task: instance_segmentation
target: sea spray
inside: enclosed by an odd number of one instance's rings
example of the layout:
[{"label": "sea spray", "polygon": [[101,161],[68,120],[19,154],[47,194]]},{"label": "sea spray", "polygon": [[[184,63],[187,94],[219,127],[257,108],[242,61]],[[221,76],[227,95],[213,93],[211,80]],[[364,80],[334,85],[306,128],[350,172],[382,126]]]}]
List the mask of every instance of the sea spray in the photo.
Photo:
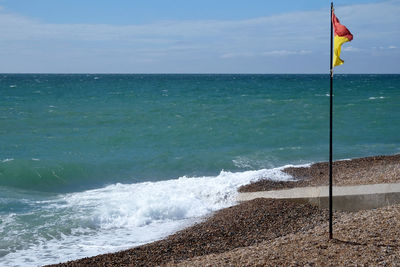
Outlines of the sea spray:
[{"label": "sea spray", "polygon": [[[42,265],[121,249],[156,240],[185,226],[214,211],[233,204],[237,187],[259,177],[286,179],[275,167],[291,164],[302,164],[327,160],[328,127],[329,75],[174,75],[26,74],[0,74],[0,265]],[[400,114],[398,106],[400,101],[400,75],[337,75],[335,79],[335,148],[334,159],[362,157],[374,155],[400,153],[398,134],[400,130]]]},{"label": "sea spray", "polygon": [[149,182],[130,184],[114,184],[98,189],[32,199],[22,199],[13,205],[18,205],[21,201],[30,206],[32,211],[1,215],[2,239],[6,241],[0,248],[4,257],[0,260],[7,265],[31,266],[69,260],[118,250],[131,247],[159,239],[198,220],[214,211],[233,205],[236,201],[237,187],[264,178],[276,180],[287,180],[292,178],[281,171],[281,168],[233,173],[222,170],[218,176],[200,177],[181,177],[177,179],[155,182]]}]

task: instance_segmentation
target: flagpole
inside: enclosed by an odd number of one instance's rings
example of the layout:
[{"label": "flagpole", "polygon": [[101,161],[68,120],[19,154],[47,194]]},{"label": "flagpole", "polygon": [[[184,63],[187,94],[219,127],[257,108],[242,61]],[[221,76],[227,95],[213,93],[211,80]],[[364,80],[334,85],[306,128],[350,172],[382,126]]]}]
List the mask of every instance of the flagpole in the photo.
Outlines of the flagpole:
[{"label": "flagpole", "polygon": [[332,198],[332,147],[332,143],[333,109],[333,57],[332,53],[333,49],[333,27],[332,18],[333,6],[333,2],[331,2],[331,7],[330,26],[331,24],[330,31],[330,123],[329,146],[329,239],[333,239],[333,226],[332,219],[333,221]]}]

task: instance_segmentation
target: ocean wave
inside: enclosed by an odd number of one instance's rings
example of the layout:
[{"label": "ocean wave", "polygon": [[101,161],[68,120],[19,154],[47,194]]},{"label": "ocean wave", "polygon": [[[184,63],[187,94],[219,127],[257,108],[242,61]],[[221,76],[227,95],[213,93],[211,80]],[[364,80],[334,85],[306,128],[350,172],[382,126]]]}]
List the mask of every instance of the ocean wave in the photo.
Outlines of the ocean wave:
[{"label": "ocean wave", "polygon": [[235,173],[223,171],[217,176],[201,177],[181,177],[177,179],[155,182],[150,182],[131,184],[116,184],[108,186],[104,188],[66,195],[65,200],[68,205],[77,207],[83,203],[86,206],[97,206],[97,212],[93,214],[93,218],[100,227],[106,229],[124,226],[128,226],[139,227],[156,221],[177,220],[201,216],[218,209],[231,205],[235,202],[236,193],[236,189],[240,186],[265,177],[276,180],[287,180],[292,178],[278,169],[262,170],[241,172]]},{"label": "ocean wave", "polygon": [[232,173],[222,170],[218,176],[192,177],[184,177],[164,181],[129,184],[115,184],[97,189],[59,195],[40,199],[36,198],[30,201],[34,212],[25,211],[18,214],[1,215],[0,218],[3,222],[1,239],[6,241],[0,248],[5,256],[0,258],[0,263],[11,265],[40,265],[95,255],[101,253],[111,252],[159,239],[193,223],[214,211],[236,204],[237,187],[264,178],[276,180],[289,180],[290,176],[282,172],[280,168]]},{"label": "ocean wave", "polygon": [[4,186],[13,188],[45,192],[56,192],[60,193],[64,192],[81,191],[90,188],[98,187],[111,182],[106,180],[107,170],[89,164],[81,163],[44,161],[37,158],[25,159],[18,159],[8,158],[0,161],[0,186]]}]

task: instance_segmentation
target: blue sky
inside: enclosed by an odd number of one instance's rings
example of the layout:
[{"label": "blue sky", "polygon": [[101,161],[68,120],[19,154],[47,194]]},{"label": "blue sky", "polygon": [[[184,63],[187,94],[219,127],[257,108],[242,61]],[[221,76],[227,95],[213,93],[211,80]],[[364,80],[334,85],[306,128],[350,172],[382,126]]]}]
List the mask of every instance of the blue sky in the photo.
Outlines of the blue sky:
[{"label": "blue sky", "polygon": [[[329,73],[329,12],[330,1],[315,0],[279,1],[251,0],[247,1],[229,0],[175,1],[157,0],[138,1],[134,0],[79,0],[0,0],[0,72],[5,73],[191,73]],[[353,42],[344,44],[342,54],[345,64],[334,69],[338,73],[400,73],[400,0],[378,1],[335,1],[336,14],[355,36]]]}]

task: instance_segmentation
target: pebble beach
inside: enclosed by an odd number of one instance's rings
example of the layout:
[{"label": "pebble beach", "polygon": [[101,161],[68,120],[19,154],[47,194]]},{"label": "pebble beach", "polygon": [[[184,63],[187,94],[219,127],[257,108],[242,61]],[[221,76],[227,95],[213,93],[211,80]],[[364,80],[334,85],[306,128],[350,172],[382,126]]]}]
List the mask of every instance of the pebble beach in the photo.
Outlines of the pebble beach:
[{"label": "pebble beach", "polygon": [[[293,266],[332,266],[367,265],[398,266],[400,262],[400,205],[394,205],[377,209],[352,212],[334,211],[334,239],[328,240],[328,211],[305,203],[292,202],[287,200],[255,199],[216,212],[195,225],[180,231],[162,240],[123,251],[76,260],[51,266],[274,266],[278,265]],[[334,162],[334,185],[346,185],[400,182],[400,155],[361,158]],[[246,192],[269,190],[326,184],[328,172],[328,163],[317,163],[308,167],[288,168],[283,171],[293,176],[293,181],[283,182],[272,182],[267,178],[240,188],[239,191]]]}]

